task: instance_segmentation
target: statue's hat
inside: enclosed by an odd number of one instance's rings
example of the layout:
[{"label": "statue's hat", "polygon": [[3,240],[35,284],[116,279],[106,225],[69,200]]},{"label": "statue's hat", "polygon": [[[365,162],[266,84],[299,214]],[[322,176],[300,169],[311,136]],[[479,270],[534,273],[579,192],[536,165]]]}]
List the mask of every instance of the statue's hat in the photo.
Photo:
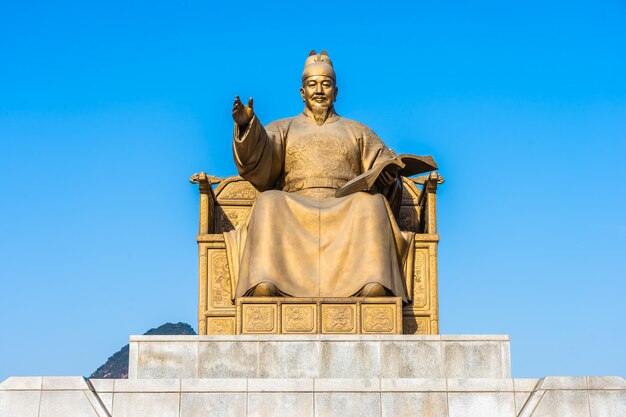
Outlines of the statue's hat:
[{"label": "statue's hat", "polygon": [[304,68],[302,75],[302,81],[311,76],[320,75],[327,76],[336,81],[336,77],[331,60],[326,51],[324,50],[319,54],[313,49],[305,61]]}]

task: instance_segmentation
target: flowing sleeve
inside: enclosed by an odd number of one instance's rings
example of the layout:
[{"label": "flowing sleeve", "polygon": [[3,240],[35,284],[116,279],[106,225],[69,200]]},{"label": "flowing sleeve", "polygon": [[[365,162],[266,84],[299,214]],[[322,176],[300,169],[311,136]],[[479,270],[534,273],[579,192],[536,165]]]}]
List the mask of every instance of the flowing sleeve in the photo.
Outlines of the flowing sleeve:
[{"label": "flowing sleeve", "polygon": [[255,115],[244,132],[240,131],[236,123],[234,128],[233,143],[233,153],[236,166],[240,175],[260,191],[273,189],[283,174],[284,146],[285,130],[281,128],[282,124],[277,122],[271,123],[265,128]]},{"label": "flowing sleeve", "polygon": [[[365,172],[373,168],[380,163],[388,159],[395,158],[396,154],[391,149],[386,146],[382,140],[378,137],[374,131],[363,125],[359,124],[359,139],[361,146],[361,172]],[[402,200],[403,187],[401,177],[398,177],[395,182],[381,192],[387,199],[394,213],[398,214]]]}]

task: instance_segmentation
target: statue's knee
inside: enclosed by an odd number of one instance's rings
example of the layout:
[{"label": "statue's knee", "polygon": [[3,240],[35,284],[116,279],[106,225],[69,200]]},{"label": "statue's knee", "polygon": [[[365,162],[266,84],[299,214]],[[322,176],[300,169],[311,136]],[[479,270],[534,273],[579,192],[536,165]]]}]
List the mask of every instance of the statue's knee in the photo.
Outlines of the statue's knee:
[{"label": "statue's knee", "polygon": [[278,296],[279,293],[277,287],[273,283],[269,282],[262,282],[255,287],[253,291],[251,296],[256,297],[269,297]]},{"label": "statue's knee", "polygon": [[387,292],[385,288],[382,284],[378,283],[368,283],[359,291],[358,296],[363,297],[379,297],[388,296]]}]

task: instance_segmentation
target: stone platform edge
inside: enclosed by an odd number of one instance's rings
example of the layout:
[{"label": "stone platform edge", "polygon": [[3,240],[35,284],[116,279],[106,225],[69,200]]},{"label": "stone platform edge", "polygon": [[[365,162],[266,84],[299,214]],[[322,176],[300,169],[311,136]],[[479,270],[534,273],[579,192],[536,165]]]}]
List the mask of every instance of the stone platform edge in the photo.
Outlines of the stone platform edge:
[{"label": "stone platform edge", "polygon": [[286,341],[376,341],[384,340],[395,341],[491,341],[510,342],[510,335],[407,335],[385,334],[378,335],[368,334],[340,335],[318,334],[311,335],[307,334],[288,334],[274,335],[268,334],[266,335],[149,335],[130,335],[130,342],[191,342],[214,341],[273,341],[277,342]]},{"label": "stone platform edge", "polygon": [[403,415],[433,415],[445,417],[550,417],[557,416],[580,417],[623,417],[626,413],[626,381],[620,377],[565,377],[489,379],[384,379],[294,378],[258,379],[253,378],[128,380],[124,379],[87,379],[80,377],[12,377],[0,383],[0,416],[5,417],[154,417],[205,417],[209,409],[221,416],[230,417],[300,415],[304,417],[325,416],[352,416],[375,417]]}]

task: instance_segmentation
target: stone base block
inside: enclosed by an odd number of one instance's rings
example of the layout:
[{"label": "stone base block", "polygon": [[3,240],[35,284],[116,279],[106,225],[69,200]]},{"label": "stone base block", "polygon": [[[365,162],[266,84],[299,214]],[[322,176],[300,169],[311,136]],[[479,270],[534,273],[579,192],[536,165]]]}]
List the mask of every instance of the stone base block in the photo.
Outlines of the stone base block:
[{"label": "stone base block", "polygon": [[402,299],[397,297],[362,298],[358,297],[342,298],[303,298],[281,297],[244,297],[236,299],[236,334],[402,334]]},{"label": "stone base block", "polygon": [[370,378],[511,378],[509,336],[473,336],[364,335],[357,335],[279,335],[199,336],[130,336],[129,378]]}]

